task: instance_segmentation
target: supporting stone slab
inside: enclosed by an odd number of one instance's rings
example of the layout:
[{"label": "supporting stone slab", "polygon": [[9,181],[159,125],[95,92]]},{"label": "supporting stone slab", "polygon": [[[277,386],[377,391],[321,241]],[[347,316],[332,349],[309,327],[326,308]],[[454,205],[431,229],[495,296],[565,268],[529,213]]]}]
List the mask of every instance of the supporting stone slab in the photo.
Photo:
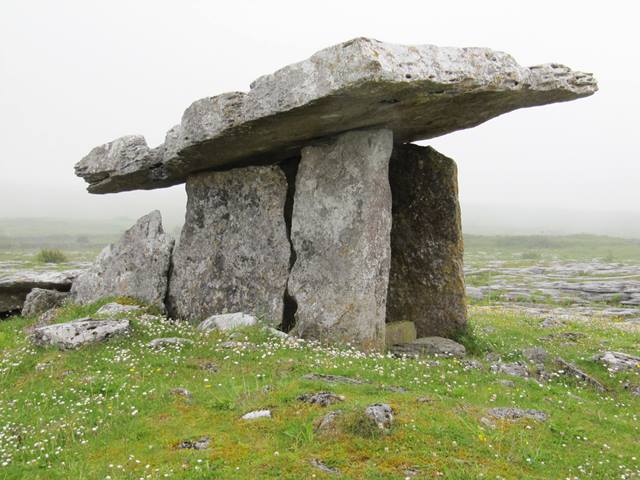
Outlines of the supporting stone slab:
[{"label": "supporting stone slab", "polygon": [[384,346],[385,316],[390,253],[391,197],[388,176],[388,166],[393,146],[393,134],[388,129],[348,132],[318,145],[303,148],[298,170],[293,207],[291,235],[294,249],[297,257],[289,278],[288,293],[297,303],[295,332],[302,337],[338,343],[349,342],[364,350],[381,350]]},{"label": "supporting stone slab", "polygon": [[171,255],[175,240],[163,231],[161,213],[156,210],[140,218],[116,243],[109,245],[103,249],[89,270],[78,277],[73,283],[71,290],[72,301],[82,304],[90,303],[106,297],[132,297],[148,303],[164,311]]},{"label": "supporting stone slab", "polygon": [[284,295],[289,268],[290,246],[287,236],[284,215],[287,184],[284,172],[277,166],[239,168],[222,172],[206,172],[189,177],[186,186],[188,198],[186,218],[180,241],[175,250],[168,299],[169,312],[176,318],[199,321],[214,315],[241,311],[275,325],[282,321]]},{"label": "supporting stone slab", "polygon": [[392,196],[391,264],[387,304],[387,322],[411,321],[416,325],[418,337],[433,336],[449,336],[466,326],[466,309],[463,270],[463,241],[458,197],[457,168],[455,162],[429,147],[407,144],[395,145],[390,164],[390,181]]}]

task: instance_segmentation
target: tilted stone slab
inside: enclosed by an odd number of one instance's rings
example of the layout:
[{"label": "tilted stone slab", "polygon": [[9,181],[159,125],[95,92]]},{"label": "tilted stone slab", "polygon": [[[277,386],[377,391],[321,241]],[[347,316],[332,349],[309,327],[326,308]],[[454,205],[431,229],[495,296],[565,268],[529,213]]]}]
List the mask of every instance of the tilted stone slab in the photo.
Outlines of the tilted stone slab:
[{"label": "tilted stone slab", "polygon": [[83,272],[82,270],[68,270],[66,271],[46,271],[42,272],[34,271],[23,271],[0,277],[0,313],[7,312],[18,311],[22,309],[27,295],[35,288],[65,292],[69,291],[75,278]]},{"label": "tilted stone slab", "polygon": [[53,346],[63,349],[72,349],[81,347],[86,345],[103,341],[111,337],[128,332],[130,325],[129,320],[125,319],[121,320],[97,320],[87,317],[70,322],[40,327],[35,329],[31,340],[37,345],[42,346]]},{"label": "tilted stone slab", "polygon": [[361,349],[378,350],[384,348],[385,316],[390,253],[391,197],[388,176],[388,166],[393,146],[392,131],[383,130],[355,131],[340,135],[325,144],[303,148],[297,175],[292,218],[291,237],[296,257],[288,282],[288,293],[297,304],[295,333],[302,337],[338,343],[350,342]]},{"label": "tilted stone slab", "polygon": [[312,140],[355,129],[383,126],[393,131],[395,140],[401,143],[431,138],[457,130],[473,127],[501,114],[520,108],[571,100],[593,94],[598,88],[592,74],[575,72],[562,65],[552,63],[528,68],[519,66],[510,55],[484,48],[457,48],[428,45],[410,46],[390,44],[367,38],[356,39],[321,50],[308,59],[254,80],[248,93],[232,92],[197,100],[184,113],[181,122],[167,133],[164,144],[151,149],[142,136],[127,136],[93,149],[76,167],[76,174],[86,180],[92,193],[107,193],[138,189],[153,189],[181,183],[193,172],[250,163],[271,162],[298,155],[300,150]]},{"label": "tilted stone slab", "polygon": [[75,302],[83,304],[90,303],[102,298],[113,296],[133,297],[165,311],[164,301],[167,293],[168,278],[174,241],[170,236],[164,233],[160,212],[154,211],[136,221],[135,225],[125,232],[119,241],[106,247],[99,255],[90,269],[75,280],[71,292],[71,297]]},{"label": "tilted stone slab", "polygon": [[457,168],[454,161],[440,154],[432,148],[408,144],[394,146],[390,167],[390,181],[392,197],[391,263],[387,304],[387,322],[409,321],[415,323],[418,337],[435,336],[446,337],[463,329],[466,324],[466,307],[463,266],[463,241],[458,193]]},{"label": "tilted stone slab", "polygon": [[283,319],[283,300],[289,267],[290,247],[285,224],[284,209],[287,193],[287,181],[284,173],[277,165],[237,169],[221,172],[208,172],[191,176],[187,181],[187,211],[180,241],[175,251],[168,300],[170,312],[176,318],[200,321],[217,314],[243,312],[277,326]]}]

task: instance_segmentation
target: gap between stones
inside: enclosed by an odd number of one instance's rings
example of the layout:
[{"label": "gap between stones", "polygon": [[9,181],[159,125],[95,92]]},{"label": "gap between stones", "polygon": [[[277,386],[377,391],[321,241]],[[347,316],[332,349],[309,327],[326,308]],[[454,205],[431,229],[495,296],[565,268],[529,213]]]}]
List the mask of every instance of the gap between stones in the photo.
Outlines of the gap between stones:
[{"label": "gap between stones", "polygon": [[[287,238],[290,248],[290,255],[288,272],[289,276],[297,259],[297,255],[293,244],[291,235],[293,211],[294,203],[296,178],[300,161],[300,157],[295,157],[281,163],[280,167],[284,173],[287,181],[287,190],[284,208],[284,218]],[[284,332],[289,332],[295,327],[295,316],[298,306],[296,299],[289,293],[288,278],[283,297],[283,314],[281,328]]]}]

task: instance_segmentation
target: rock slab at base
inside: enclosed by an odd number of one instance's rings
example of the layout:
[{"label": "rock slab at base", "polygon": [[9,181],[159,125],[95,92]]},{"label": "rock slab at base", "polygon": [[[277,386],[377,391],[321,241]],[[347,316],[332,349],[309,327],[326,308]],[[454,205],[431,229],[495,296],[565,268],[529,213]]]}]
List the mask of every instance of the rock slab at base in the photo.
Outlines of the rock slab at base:
[{"label": "rock slab at base", "polygon": [[28,294],[35,288],[67,292],[71,289],[72,283],[83,271],[81,270],[69,270],[65,271],[22,271],[8,275],[0,276],[0,313],[8,312],[21,311],[24,305],[25,300]]},{"label": "rock slab at base", "polygon": [[198,326],[198,330],[205,331],[214,330],[225,331],[256,325],[257,321],[253,316],[240,312],[236,313],[224,314],[218,315],[214,315],[201,322]]},{"label": "rock slab at base", "polygon": [[174,254],[168,301],[171,314],[177,318],[198,321],[215,314],[228,313],[241,311],[275,325],[282,321],[283,301],[289,266],[290,252],[284,217],[284,208],[287,191],[287,182],[284,172],[277,166],[239,168],[223,172],[203,173],[189,177],[186,188],[188,197],[186,218],[179,243]]},{"label": "rock slab at base", "polygon": [[396,355],[434,355],[448,357],[453,357],[462,358],[466,354],[466,350],[464,346],[450,339],[439,337],[427,337],[420,338],[413,342],[409,343],[394,345],[389,350]]},{"label": "rock slab at base", "polygon": [[170,236],[164,233],[160,212],[154,211],[139,219],[133,227],[126,231],[119,241],[106,247],[99,255],[90,269],[76,279],[71,290],[74,301],[81,304],[87,304],[106,297],[115,296],[131,297],[145,302],[165,311],[164,301],[166,296],[171,257],[174,241]]},{"label": "rock slab at base", "polygon": [[397,45],[366,38],[356,38],[319,51],[310,58],[259,78],[252,83],[249,93],[231,92],[195,101],[183,114],[180,124],[168,130],[163,146],[151,149],[141,135],[128,136],[95,148],[75,167],[77,175],[89,182],[89,192],[106,193],[137,189],[153,189],[184,182],[187,177],[197,171],[243,165],[253,162],[272,162],[296,156],[310,141],[350,130],[366,128],[389,128],[399,143],[431,138],[457,130],[473,127],[501,114],[520,108],[571,100],[593,94],[598,89],[592,74],[575,72],[565,66],[554,63],[527,68],[520,66],[510,55],[485,48],[458,48],[429,45]]},{"label": "rock slab at base", "polygon": [[349,132],[329,140],[325,143],[303,149],[297,175],[293,209],[291,234],[296,260],[289,277],[288,292],[297,304],[294,332],[301,337],[340,343],[349,342],[363,350],[381,350],[384,346],[386,299],[390,256],[389,235],[391,227],[391,196],[388,178],[388,165],[393,145],[392,133],[388,130]]},{"label": "rock slab at base", "polygon": [[46,289],[34,288],[27,296],[21,314],[24,317],[29,317],[39,315],[51,309],[59,306],[69,297],[69,293]]},{"label": "rock slab at base", "polygon": [[410,321],[416,325],[418,337],[433,336],[449,336],[463,329],[466,324],[466,306],[463,264],[463,242],[460,209],[458,198],[457,168],[454,161],[440,154],[432,148],[413,145],[395,145],[391,159],[389,174],[392,196],[391,262],[387,303],[387,322]]},{"label": "rock slab at base", "polygon": [[129,330],[130,325],[128,320],[95,320],[91,318],[83,318],[70,322],[51,325],[38,328],[35,329],[32,339],[35,344],[41,346],[53,346],[63,349],[72,349],[82,347],[82,346],[103,341],[113,336],[125,333]]}]

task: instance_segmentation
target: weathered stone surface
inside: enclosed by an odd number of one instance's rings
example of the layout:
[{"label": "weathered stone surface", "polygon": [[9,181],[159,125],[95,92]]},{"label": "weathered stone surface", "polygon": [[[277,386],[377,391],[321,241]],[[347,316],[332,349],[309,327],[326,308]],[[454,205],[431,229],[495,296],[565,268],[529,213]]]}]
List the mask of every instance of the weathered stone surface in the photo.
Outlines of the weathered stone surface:
[{"label": "weathered stone surface", "polygon": [[391,159],[389,176],[392,196],[391,262],[387,303],[387,322],[402,321],[411,321],[415,323],[418,337],[433,336],[448,336],[463,329],[466,324],[466,307],[463,265],[463,242],[458,198],[457,169],[455,162],[431,148],[414,145],[395,145]]},{"label": "weathered stone surface", "polygon": [[449,357],[456,357],[461,358],[466,354],[466,350],[464,346],[452,340],[441,337],[427,337],[423,338],[418,338],[415,342],[393,345],[389,350],[396,355],[433,355]]},{"label": "weathered stone surface", "polygon": [[34,288],[27,296],[21,313],[23,317],[29,317],[39,315],[53,308],[60,306],[69,295],[69,292],[62,292],[55,290],[51,290],[38,288]]},{"label": "weathered stone surface", "polygon": [[635,370],[640,368],[640,357],[635,356],[620,352],[611,351],[607,351],[602,353],[598,354],[593,357],[594,360],[601,362],[606,365],[609,370],[616,372],[626,370]]},{"label": "weathered stone surface", "polygon": [[388,177],[388,165],[393,144],[392,133],[388,130],[349,132],[329,140],[324,144],[303,149],[297,175],[292,218],[291,237],[296,257],[289,279],[288,292],[297,304],[295,332],[301,337],[333,342],[349,342],[363,349],[382,349],[384,344],[386,301],[390,254],[391,198]]},{"label": "weathered stone surface", "polygon": [[30,291],[35,288],[60,291],[65,292],[69,291],[75,278],[82,273],[82,270],[69,270],[65,271],[47,271],[43,272],[31,271],[22,271],[8,275],[0,276],[0,313],[16,311],[21,311],[24,305],[25,300]]},{"label": "weathered stone surface", "polygon": [[382,403],[376,403],[378,404],[373,404],[366,407],[364,412],[366,417],[370,419],[382,430],[389,430],[393,423],[394,417],[394,413],[392,408],[388,404]]},{"label": "weathered stone surface", "polygon": [[79,276],[73,284],[71,297],[77,302],[83,304],[90,303],[104,297],[115,296],[125,296],[135,298],[157,307],[164,311],[171,257],[174,242],[169,235],[164,233],[160,212],[154,211],[139,219],[133,227],[126,231],[119,241],[106,247],[99,255],[89,271]]},{"label": "weathered stone surface", "polygon": [[535,363],[543,363],[547,360],[548,356],[548,352],[544,348],[538,347],[529,347],[531,348],[526,348],[522,350],[522,354],[524,358],[530,362]]},{"label": "weathered stone surface", "polygon": [[530,375],[528,368],[523,364],[519,362],[507,363],[498,362],[491,365],[490,370],[494,373],[500,373],[508,375],[513,376],[524,378],[528,378]]},{"label": "weathered stone surface", "polygon": [[226,167],[251,162],[267,162],[295,156],[311,140],[359,128],[384,127],[393,131],[397,142],[407,142],[435,137],[452,131],[472,127],[501,114],[520,108],[570,100],[593,94],[598,89],[592,75],[573,71],[563,65],[549,64],[527,68],[521,67],[510,55],[484,48],[457,48],[428,45],[408,46],[390,44],[367,38],[358,38],[319,51],[307,60],[288,66],[254,81],[248,93],[233,92],[197,100],[185,111],[180,124],[168,131],[164,144],[151,150],[141,136],[128,136],[96,148],[76,166],[76,174],[88,181],[90,193],[105,193],[136,189],[151,189],[184,182],[189,174],[206,169]]},{"label": "weathered stone surface", "polygon": [[241,417],[241,419],[246,420],[253,420],[263,418],[271,418],[272,414],[270,410],[255,410],[257,411],[252,411],[245,414]]},{"label": "weathered stone surface", "polygon": [[523,409],[512,407],[497,407],[489,410],[488,414],[493,417],[498,419],[514,421],[525,418],[535,420],[540,422],[544,422],[548,419],[548,415],[544,412],[532,409]]},{"label": "weathered stone surface", "polygon": [[340,402],[344,401],[345,397],[344,396],[335,394],[331,392],[322,391],[322,392],[309,393],[303,394],[297,397],[298,400],[306,403],[313,404],[325,407]]},{"label": "weathered stone surface", "polygon": [[96,313],[96,315],[110,315],[125,314],[133,312],[137,312],[141,310],[141,307],[137,305],[125,305],[113,302],[103,305]]},{"label": "weathered stone surface", "polygon": [[177,337],[167,337],[163,338],[157,338],[152,340],[147,343],[147,347],[155,349],[161,349],[165,347],[181,347],[185,345],[193,344],[193,341],[189,339]]},{"label": "weathered stone surface", "polygon": [[317,433],[331,432],[335,429],[338,418],[344,414],[341,410],[336,410],[328,413],[314,422],[314,432]]},{"label": "weathered stone surface", "polygon": [[258,322],[253,316],[240,312],[227,314],[214,315],[201,322],[198,326],[198,330],[204,331],[215,330],[226,331],[254,325]]},{"label": "weathered stone surface", "polygon": [[289,267],[290,249],[284,217],[287,183],[283,172],[277,165],[204,173],[189,177],[187,185],[188,200],[186,218],[179,243],[175,251],[168,300],[170,312],[177,318],[199,321],[215,314],[241,311],[274,324],[282,322],[283,300]]},{"label": "weathered stone surface", "polygon": [[57,324],[36,328],[32,337],[33,342],[37,345],[44,346],[55,346],[61,349],[72,349],[81,347],[88,344],[100,342],[116,335],[126,333],[129,329],[129,321],[125,319],[123,320],[95,320],[91,318],[83,318],[70,322]]},{"label": "weathered stone surface", "polygon": [[417,339],[417,331],[414,323],[410,321],[399,321],[399,322],[386,323],[385,334],[385,343],[387,347],[397,344],[410,343]]}]

